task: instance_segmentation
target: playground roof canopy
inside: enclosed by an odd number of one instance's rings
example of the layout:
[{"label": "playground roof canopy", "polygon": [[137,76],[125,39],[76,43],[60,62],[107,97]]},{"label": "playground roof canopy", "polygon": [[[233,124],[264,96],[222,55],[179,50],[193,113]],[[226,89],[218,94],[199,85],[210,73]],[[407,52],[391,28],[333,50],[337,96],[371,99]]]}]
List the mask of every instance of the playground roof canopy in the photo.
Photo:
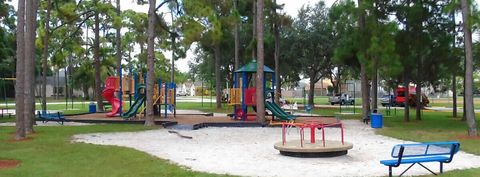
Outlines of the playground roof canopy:
[{"label": "playground roof canopy", "polygon": [[[242,72],[251,73],[256,73],[257,71],[257,64],[256,60],[254,60],[250,62],[245,65],[239,69],[234,72],[237,73],[244,73]],[[274,71],[270,68],[268,66],[264,66],[264,72],[267,73],[274,73]]]}]

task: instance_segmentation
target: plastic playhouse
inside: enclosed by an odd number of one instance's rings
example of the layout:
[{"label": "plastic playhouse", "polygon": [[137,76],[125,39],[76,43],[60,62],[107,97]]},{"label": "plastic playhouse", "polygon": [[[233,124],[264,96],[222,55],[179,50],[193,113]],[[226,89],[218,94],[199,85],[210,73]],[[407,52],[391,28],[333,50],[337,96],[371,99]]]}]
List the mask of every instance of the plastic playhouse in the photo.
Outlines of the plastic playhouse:
[{"label": "plastic playhouse", "polygon": [[[234,82],[233,87],[228,90],[229,93],[229,97],[228,101],[229,105],[233,105],[233,118],[240,120],[256,120],[256,97],[255,78],[257,70],[257,63],[255,59],[234,72],[233,77]],[[266,109],[270,110],[272,114],[272,121],[276,117],[282,120],[294,120],[295,116],[287,113],[282,109],[273,101],[275,97],[274,91],[275,85],[275,73],[272,69],[267,66],[264,66],[264,78],[263,83],[265,88],[264,92],[266,96],[269,94],[271,99],[265,100],[265,105]],[[254,110],[249,113],[248,107],[250,107]],[[271,78],[268,83],[267,78]]]}]

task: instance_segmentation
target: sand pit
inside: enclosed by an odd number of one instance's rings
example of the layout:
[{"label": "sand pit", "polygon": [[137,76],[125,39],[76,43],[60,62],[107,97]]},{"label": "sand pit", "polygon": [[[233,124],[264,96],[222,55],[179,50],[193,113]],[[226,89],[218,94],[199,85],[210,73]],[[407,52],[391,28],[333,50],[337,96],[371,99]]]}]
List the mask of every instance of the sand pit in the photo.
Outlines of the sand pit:
[{"label": "sand pit", "polygon": [[[105,145],[115,145],[129,147],[136,149],[190,168],[194,170],[222,174],[228,174],[244,176],[264,176],[268,177],[279,176],[300,176],[304,177],[317,176],[388,176],[388,168],[380,164],[379,160],[388,159],[393,145],[403,143],[413,143],[374,134],[374,130],[358,121],[343,121],[345,128],[345,141],[353,143],[353,148],[345,156],[326,158],[298,158],[279,155],[279,151],[273,148],[274,143],[281,141],[281,128],[207,128],[193,131],[177,130],[181,134],[193,137],[193,139],[186,139],[170,133],[165,129],[131,133],[106,133],[77,135],[73,137],[73,141]],[[467,168],[480,167],[480,156],[459,152],[454,158],[453,162],[444,165],[444,171]],[[335,128],[326,130],[326,139],[335,140],[340,137],[340,130]],[[404,175],[411,176],[430,173],[419,166],[415,166]],[[298,135],[297,130],[291,128],[287,139],[295,139]],[[394,169],[394,176],[398,174],[409,165],[405,165]],[[437,172],[439,167],[439,163],[425,163]]]}]

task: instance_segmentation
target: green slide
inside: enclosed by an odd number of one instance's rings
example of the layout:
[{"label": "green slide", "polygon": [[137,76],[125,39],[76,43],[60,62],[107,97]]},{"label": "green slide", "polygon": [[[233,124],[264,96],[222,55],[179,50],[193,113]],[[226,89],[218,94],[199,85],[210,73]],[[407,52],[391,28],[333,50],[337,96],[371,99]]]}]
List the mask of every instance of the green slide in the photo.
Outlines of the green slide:
[{"label": "green slide", "polygon": [[266,101],[265,104],[266,108],[271,111],[273,115],[280,119],[285,120],[292,120],[296,118],[296,116],[292,115],[287,113],[276,104],[275,103]]},{"label": "green slide", "polygon": [[122,114],[122,117],[125,119],[127,119],[136,115],[138,111],[138,110],[142,105],[145,100],[146,97],[142,95],[140,95],[135,101],[134,103],[127,112]]}]

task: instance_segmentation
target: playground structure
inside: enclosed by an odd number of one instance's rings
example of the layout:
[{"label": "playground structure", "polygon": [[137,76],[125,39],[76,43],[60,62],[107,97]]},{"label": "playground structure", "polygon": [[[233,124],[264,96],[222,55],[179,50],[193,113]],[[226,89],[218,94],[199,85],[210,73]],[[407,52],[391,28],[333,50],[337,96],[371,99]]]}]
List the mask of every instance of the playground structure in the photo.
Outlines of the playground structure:
[{"label": "playground structure", "polygon": [[160,115],[161,112],[160,110],[163,104],[164,107],[164,118],[167,118],[167,114],[169,110],[172,113],[175,118],[176,114],[176,91],[177,87],[175,83],[162,83],[162,79],[158,79],[157,84],[154,88],[154,107],[158,108],[158,110],[157,110]]},{"label": "playground structure", "polygon": [[[248,63],[239,69],[234,71],[233,78],[234,81],[233,88],[228,89],[228,104],[233,106],[233,119],[237,119],[245,121],[248,120],[255,120],[256,114],[252,113],[248,113],[248,107],[252,107],[252,108],[256,113],[256,98],[255,77],[257,70],[257,64],[256,60],[251,61],[253,62]],[[269,100],[265,100],[265,108],[272,112],[272,121],[276,117],[282,120],[294,120],[296,117],[287,113],[282,109],[273,101],[275,98],[274,90],[275,86],[275,72],[270,68],[264,65],[264,76],[271,76],[271,82],[267,84],[267,77],[264,77],[263,84],[265,89],[264,91],[266,98],[269,93],[271,96]]]},{"label": "playground structure", "polygon": [[[102,95],[112,106],[111,112],[107,113],[107,117],[114,117],[119,115],[120,111],[121,103],[120,99],[116,98],[115,96],[115,92],[119,92],[119,82],[120,78],[119,77],[115,77],[109,76],[111,77],[107,77],[104,90],[102,91]],[[128,82],[122,82],[122,84],[128,84]],[[130,79],[126,77],[122,78],[127,80]],[[128,91],[126,90],[122,90],[123,92]],[[124,86],[121,87],[125,88]]]},{"label": "playground structure", "polygon": [[[105,84],[105,88],[102,93],[103,97],[112,105],[112,111],[105,115],[109,117],[121,116],[125,119],[129,119],[139,114],[145,113],[146,90],[145,83],[146,78],[142,77],[137,74],[134,74],[133,77],[122,77],[122,78],[111,76],[107,78]],[[172,112],[175,117],[176,111],[176,98],[175,94],[176,88],[176,83],[162,83],[160,78],[158,79],[158,83],[154,85],[154,93],[153,97],[154,103],[154,111],[156,115],[160,115],[161,111],[160,110],[161,105],[164,105],[164,116],[166,119],[168,111]],[[127,97],[130,101],[130,109],[123,114],[122,108],[123,104],[119,104],[127,99],[122,97]],[[119,98],[114,97],[116,92],[119,93]],[[134,95],[134,101],[132,105],[132,95]]]}]

